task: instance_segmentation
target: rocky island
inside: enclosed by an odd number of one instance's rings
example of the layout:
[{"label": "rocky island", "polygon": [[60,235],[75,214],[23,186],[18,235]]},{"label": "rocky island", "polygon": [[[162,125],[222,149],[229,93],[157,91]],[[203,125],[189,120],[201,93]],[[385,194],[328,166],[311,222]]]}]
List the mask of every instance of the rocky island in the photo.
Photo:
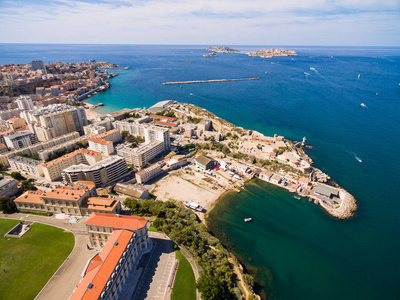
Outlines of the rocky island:
[{"label": "rocky island", "polygon": [[271,58],[277,56],[293,56],[297,55],[295,51],[291,50],[278,49],[274,48],[266,48],[268,49],[263,49],[256,51],[253,52],[249,52],[245,53],[248,54],[250,56],[257,56],[265,58]]},{"label": "rocky island", "polygon": [[219,56],[214,52],[210,52],[212,53],[204,54],[203,57],[214,57]]},{"label": "rocky island", "polygon": [[212,51],[220,53],[240,53],[241,51],[227,47],[215,46],[211,46],[213,47],[205,48],[204,50]]}]

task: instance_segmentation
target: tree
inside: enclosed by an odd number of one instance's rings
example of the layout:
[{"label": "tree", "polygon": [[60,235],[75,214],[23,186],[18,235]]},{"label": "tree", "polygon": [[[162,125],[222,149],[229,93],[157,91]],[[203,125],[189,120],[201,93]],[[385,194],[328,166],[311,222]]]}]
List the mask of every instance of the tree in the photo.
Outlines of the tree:
[{"label": "tree", "polygon": [[252,275],[248,274],[244,274],[243,277],[244,282],[249,286],[252,287],[254,286],[254,277]]},{"label": "tree", "polygon": [[37,190],[36,186],[33,184],[34,180],[35,179],[29,178],[31,179],[23,180],[20,188],[25,192],[25,191],[32,190],[34,191]]},{"label": "tree", "polygon": [[0,171],[4,169],[4,166],[1,162],[0,165]]},{"label": "tree", "polygon": [[20,172],[12,172],[11,174],[12,175],[10,176],[16,180],[21,180],[26,178],[22,176]]},{"label": "tree", "polygon": [[17,208],[14,202],[8,197],[0,197],[0,210],[4,212],[5,213],[10,213],[17,212]]},{"label": "tree", "polygon": [[230,293],[226,291],[225,286],[218,277],[214,276],[210,274],[203,274],[198,281],[197,286],[201,294],[201,298],[204,299],[211,300],[230,299]]},{"label": "tree", "polygon": [[124,205],[129,208],[131,209],[134,214],[138,212],[140,210],[140,206],[139,201],[133,198],[126,198],[124,202]]}]

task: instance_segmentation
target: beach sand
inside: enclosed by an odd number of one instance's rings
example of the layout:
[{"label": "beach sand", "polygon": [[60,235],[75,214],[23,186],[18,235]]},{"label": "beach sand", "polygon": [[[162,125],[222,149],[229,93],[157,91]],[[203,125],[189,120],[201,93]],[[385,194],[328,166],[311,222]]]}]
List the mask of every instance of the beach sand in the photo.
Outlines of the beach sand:
[{"label": "beach sand", "polygon": [[89,120],[93,120],[97,117],[102,115],[94,110],[95,108],[95,106],[91,104],[87,103],[84,103],[84,107],[87,109],[85,109],[87,118]]}]

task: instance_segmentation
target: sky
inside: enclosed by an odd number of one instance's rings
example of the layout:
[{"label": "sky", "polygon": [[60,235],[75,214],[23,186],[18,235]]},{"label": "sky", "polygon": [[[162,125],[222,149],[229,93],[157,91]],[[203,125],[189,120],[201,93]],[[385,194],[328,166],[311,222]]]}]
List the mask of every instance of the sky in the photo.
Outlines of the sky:
[{"label": "sky", "polygon": [[52,1],[48,0],[0,0],[0,43],[59,43],[92,44],[168,44],[199,45],[318,45],[341,46],[400,46],[400,0],[83,0],[79,1],[71,0]]}]

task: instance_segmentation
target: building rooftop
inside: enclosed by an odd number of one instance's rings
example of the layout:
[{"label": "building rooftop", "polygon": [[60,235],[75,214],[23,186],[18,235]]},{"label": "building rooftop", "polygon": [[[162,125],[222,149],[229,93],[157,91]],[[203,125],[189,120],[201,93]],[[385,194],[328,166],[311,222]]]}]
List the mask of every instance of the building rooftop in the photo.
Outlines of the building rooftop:
[{"label": "building rooftop", "polygon": [[124,160],[124,158],[117,156],[113,155],[115,156],[109,156],[104,159],[97,162],[91,165],[88,165],[81,163],[77,165],[73,165],[69,167],[64,169],[65,172],[78,171],[91,171],[99,169],[105,167],[118,161]]},{"label": "building rooftop", "polygon": [[14,200],[14,202],[19,202],[37,204],[43,204],[43,200],[41,198],[44,192],[40,190],[33,191],[29,190]]},{"label": "building rooftop", "polygon": [[22,130],[20,131],[19,131],[15,133],[9,134],[7,137],[7,138],[12,139],[29,135],[34,135],[33,133],[28,130]]},{"label": "building rooftop", "polygon": [[147,151],[160,144],[164,144],[163,143],[162,141],[155,141],[148,144],[142,144],[135,148],[131,148],[128,146],[122,147],[117,150],[118,151],[122,151],[137,155],[139,155]]},{"label": "building rooftop", "polygon": [[120,259],[132,237],[134,237],[134,233],[128,230],[115,230],[112,234],[100,253],[93,257],[89,263],[84,277],[71,297],[70,300],[75,300],[80,299],[84,300],[99,299],[104,288],[110,278]]},{"label": "building rooftop", "polygon": [[42,164],[42,161],[40,161],[33,159],[25,157],[19,156],[14,156],[9,158],[9,161],[12,161],[22,163],[33,166],[36,166]]},{"label": "building rooftop", "polygon": [[92,197],[82,201],[81,206],[83,208],[85,208],[95,210],[106,210],[111,212],[120,202],[120,200],[116,198],[93,197]]},{"label": "building rooftop", "polygon": [[121,183],[117,183],[114,189],[115,192],[133,196],[133,197],[138,198],[139,198],[148,190],[144,188],[139,186],[136,186],[132,184]]},{"label": "building rooftop", "polygon": [[337,197],[339,197],[339,190],[337,189],[326,185],[318,184],[316,187],[314,192],[320,194],[321,194],[327,197],[331,197],[333,195]]},{"label": "building rooftop", "polygon": [[70,158],[73,156],[77,155],[83,153],[81,154],[89,155],[94,157],[102,154],[101,153],[96,151],[95,151],[82,148],[71,153],[64,155],[63,156],[48,162],[43,164],[43,167],[48,167],[61,162]]},{"label": "building rooftop", "polygon": [[105,145],[112,143],[112,141],[106,140],[101,138],[95,137],[91,138],[88,140],[96,143],[99,143]]},{"label": "building rooftop", "polygon": [[209,163],[212,162],[212,159],[202,155],[201,155],[197,157],[196,160],[198,163],[204,166],[205,166]]},{"label": "building rooftop", "polygon": [[155,121],[153,122],[157,124],[164,125],[174,127],[178,124],[167,122],[159,121]]},{"label": "building rooftop", "polygon": [[93,212],[84,224],[89,225],[94,225],[124,229],[133,230],[137,230],[145,227],[147,223],[146,219],[142,217],[135,216],[117,215],[105,213],[101,213]]},{"label": "building rooftop", "polygon": [[159,115],[154,114],[150,114],[149,116],[155,118],[157,118],[169,120],[173,121],[177,119],[176,118],[170,117]]},{"label": "building rooftop", "polygon": [[73,187],[69,186],[63,186],[59,187],[56,187],[43,193],[42,198],[48,198],[60,200],[78,201],[85,195],[86,191],[84,188]]}]

